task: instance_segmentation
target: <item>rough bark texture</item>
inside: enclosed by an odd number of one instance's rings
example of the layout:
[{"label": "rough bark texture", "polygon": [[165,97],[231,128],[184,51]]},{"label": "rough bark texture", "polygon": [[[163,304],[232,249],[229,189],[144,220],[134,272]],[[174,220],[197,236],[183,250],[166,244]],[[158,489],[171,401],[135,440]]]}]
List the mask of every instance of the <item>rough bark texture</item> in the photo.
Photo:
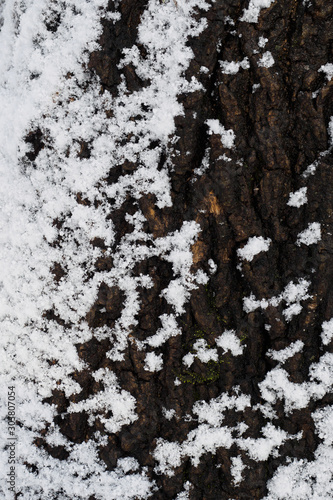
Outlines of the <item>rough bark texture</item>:
[{"label": "rough bark texture", "polygon": [[[258,438],[266,420],[253,406],[262,401],[258,385],[277,363],[265,355],[268,349],[280,350],[296,340],[303,340],[305,348],[285,363],[291,382],[300,383],[308,379],[309,365],[319,359],[321,323],[333,317],[333,249],[332,238],[333,174],[330,153],[320,156],[328,147],[328,121],[333,112],[333,85],[317,68],[332,60],[333,4],[325,0],[315,0],[310,7],[300,0],[280,0],[262,11],[257,25],[239,21],[247,0],[216,0],[209,11],[197,15],[207,17],[208,26],[200,36],[188,42],[195,55],[186,74],[189,81],[194,74],[206,89],[178,96],[186,113],[176,119],[178,142],[172,146],[172,208],[156,208],[154,195],[142,196],[138,204],[146,219],[145,230],[157,238],[179,229],[184,221],[197,221],[201,227],[199,238],[193,246],[193,273],[200,268],[209,273],[208,260],[213,258],[218,270],[207,283],[193,290],[185,312],[178,320],[183,334],[173,337],[156,352],[163,354],[164,366],[158,373],[144,370],[144,353],[138,349],[135,340],[144,340],[160,327],[159,316],[173,309],[160,294],[172,277],[172,264],[155,257],[139,263],[134,270],[135,275],[149,273],[154,286],[142,292],[138,326],[132,330],[123,362],[113,362],[106,355],[111,346],[110,340],[93,340],[77,346],[78,354],[87,364],[86,370],[73,374],[83,391],[70,399],[77,402],[99,392],[102,384],[93,379],[91,373],[101,367],[108,367],[116,374],[121,386],[137,399],[138,420],[109,436],[107,446],[100,447],[100,457],[111,471],[120,457],[132,456],[147,468],[158,487],[152,499],[174,499],[188,480],[193,485],[188,496],[191,500],[262,499],[267,493],[267,482],[287,457],[311,459],[320,439],[315,435],[311,415],[315,409],[333,402],[330,396],[310,403],[307,408],[286,415],[281,402],[275,405],[277,426],[291,434],[303,431],[302,440],[289,440],[281,446],[279,456],[256,462],[234,446],[203,455],[197,467],[186,458],[172,477],[154,473],[155,461],[153,457],[157,436],[169,441],[183,442],[197,423],[185,418],[197,400],[209,400],[237,386],[252,398],[252,407],[241,413],[231,410],[226,413],[225,425],[235,426],[241,420],[249,426],[244,436]],[[121,77],[125,77],[128,89],[133,92],[148,84],[138,77],[132,67],[117,68],[122,50],[135,44],[138,25],[146,4],[145,0],[121,0],[122,18],[111,28],[106,20],[100,41],[101,49],[91,54],[89,69],[98,75],[104,88],[116,97]],[[243,298],[253,293],[260,299],[279,295],[289,282],[300,278],[311,279],[310,296],[303,304],[301,313],[288,322],[282,312],[282,305],[244,313]],[[181,361],[199,337],[213,347],[218,336],[230,329],[235,330],[246,347],[242,357],[221,356],[218,362],[204,364],[197,359],[188,370]],[[84,413],[76,413],[61,417],[70,403],[60,390],[48,402],[56,404],[59,414],[58,423],[63,434],[77,444],[90,438],[96,430],[105,431],[98,419],[92,427]],[[113,327],[123,308],[123,292],[102,284],[96,301],[86,319],[92,329],[104,325]],[[261,235],[272,240],[269,251],[258,255],[238,268],[237,250],[251,237]],[[120,208],[110,213],[118,240],[132,230],[124,215],[136,211],[136,202],[129,197]],[[214,118],[235,132],[235,149],[226,150],[217,135],[209,135],[205,120]],[[318,245],[294,245],[298,234],[312,222],[321,222],[322,238]],[[244,481],[235,487],[230,472],[231,458],[240,454],[247,468],[243,472]],[[219,61],[242,61],[247,56],[251,67],[234,75],[222,73]],[[263,51],[255,53],[260,35],[269,39],[264,49],[273,55],[276,64],[269,68],[257,66]],[[308,186],[308,203],[297,209],[287,205],[289,193]],[[108,182],[115,182],[120,176],[136,170],[136,164],[127,162],[110,171]],[[112,257],[96,260],[96,273],[113,268]],[[63,448],[46,446],[47,452],[61,460],[68,456]],[[209,168],[201,175],[194,175],[208,149]],[[304,178],[301,173],[314,161],[318,162],[315,176]],[[52,269],[56,283],[63,275],[64,271],[58,262]],[[163,408],[176,409],[176,416],[168,421],[163,415]],[[29,139],[38,155],[40,138],[36,135]],[[89,145],[82,145],[81,157],[89,157]],[[94,240],[91,245],[104,248],[104,240]],[[209,68],[207,74],[200,72],[201,65]],[[234,23],[224,22],[227,15]],[[86,203],[78,194],[78,203]],[[177,376],[181,385],[173,384]]]}]

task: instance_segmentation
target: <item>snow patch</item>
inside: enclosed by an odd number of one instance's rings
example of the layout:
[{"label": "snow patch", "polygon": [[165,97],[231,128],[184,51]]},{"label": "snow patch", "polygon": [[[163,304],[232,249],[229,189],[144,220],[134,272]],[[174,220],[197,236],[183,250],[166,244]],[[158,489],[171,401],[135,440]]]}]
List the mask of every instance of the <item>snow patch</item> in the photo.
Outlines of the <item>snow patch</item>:
[{"label": "snow patch", "polygon": [[174,409],[170,409],[162,408],[162,413],[164,417],[168,420],[170,420],[176,415],[176,411]]},{"label": "snow patch", "polygon": [[319,359],[318,363],[313,363],[309,369],[309,375],[310,381],[299,384],[290,382],[287,371],[283,369],[279,365],[268,373],[263,381],[259,385],[262,396],[269,404],[274,404],[279,399],[284,401],[284,407],[287,414],[296,409],[305,408],[311,399],[319,399],[332,389],[333,383],[333,354],[326,353]]},{"label": "snow patch", "polygon": [[250,1],[249,5],[247,9],[244,9],[242,17],[241,16],[240,21],[252,23],[256,23],[258,22],[261,9],[269,8],[271,5],[276,0],[250,0]]},{"label": "snow patch", "polygon": [[232,457],[231,460],[231,469],[230,471],[233,479],[233,483],[236,487],[237,486],[241,483],[243,479],[242,474],[246,467],[247,467],[243,462],[241,456],[237,456],[239,457]]},{"label": "snow patch", "polygon": [[324,72],[327,79],[327,80],[331,80],[333,76],[333,63],[328,63],[326,64],[321,66],[319,70],[317,71]]},{"label": "snow patch", "polygon": [[[231,428],[221,426],[224,418],[223,412],[227,409],[235,409],[235,411],[243,411],[246,407],[250,405],[250,398],[244,395],[230,396],[226,393],[222,393],[218,398],[212,399],[209,402],[201,401],[196,402],[193,407],[193,413],[197,415],[199,426],[188,434],[187,438],[183,443],[171,442],[159,438],[154,452],[154,457],[157,462],[155,469],[156,472],[165,474],[170,477],[174,475],[174,468],[179,466],[185,457],[189,457],[194,467],[199,464],[201,456],[208,452],[214,453],[217,448],[222,447],[229,449],[235,440],[232,434],[239,427]],[[245,428],[241,431],[245,432]]]},{"label": "snow patch", "polygon": [[252,438],[238,438],[237,443],[242,450],[246,451],[251,459],[258,461],[266,461],[270,455],[277,456],[276,449],[280,447],[287,439],[301,439],[302,433],[296,436],[291,435],[269,423],[261,429],[261,433],[265,437],[256,439]]},{"label": "snow patch", "polygon": [[290,193],[288,202],[287,203],[288,206],[296,207],[298,208],[303,205],[307,203],[308,200],[307,195],[307,187],[303,187],[293,193]]},{"label": "snow patch", "polygon": [[215,274],[217,270],[217,266],[213,259],[209,259],[208,261],[209,269],[211,274]]},{"label": "snow patch", "polygon": [[206,148],[205,153],[200,166],[194,169],[194,174],[197,175],[202,175],[207,171],[209,167],[210,153],[210,148]]},{"label": "snow patch", "polygon": [[208,133],[210,135],[216,134],[221,136],[221,141],[224,147],[230,149],[234,147],[235,135],[235,134],[232,129],[226,130],[224,127],[217,119],[209,119],[205,122],[209,128]]},{"label": "snow patch", "polygon": [[306,168],[302,174],[302,177],[307,178],[311,175],[314,175],[315,173],[319,162],[317,161],[311,164]]},{"label": "snow patch", "polygon": [[301,340],[297,340],[296,342],[292,343],[287,347],[278,351],[272,350],[267,351],[267,356],[278,362],[282,364],[297,353],[301,352],[303,350],[304,344]]},{"label": "snow patch", "polygon": [[[54,409],[42,402],[56,387],[68,397],[81,392],[82,388],[73,378],[73,373],[87,368],[77,352],[77,345],[91,340],[92,332],[87,323],[101,286],[118,289],[124,296],[121,313],[113,328],[106,327],[94,328],[94,336],[98,340],[109,338],[113,349],[106,355],[114,361],[121,360],[140,310],[140,288],[150,288],[153,283],[148,275],[133,276],[133,269],[137,262],[156,256],[172,262],[180,294],[180,312],[191,290],[208,279],[202,271],[193,276],[190,271],[192,260],[191,247],[200,228],[190,222],[165,238],[156,239],[142,229],[146,220],[139,210],[125,219],[134,229],[123,236],[114,249],[115,229],[109,215],[129,197],[135,202],[148,193],[155,195],[157,208],[171,206],[169,138],[175,131],[174,116],[183,114],[183,107],[178,101],[178,94],[203,89],[196,79],[187,82],[184,74],[194,56],[187,44],[188,37],[200,35],[207,23],[205,19],[192,17],[198,7],[207,11],[209,5],[202,0],[193,0],[163,3],[148,1],[138,29],[138,41],[146,50],[143,58],[136,45],[125,50],[119,66],[131,63],[138,75],[149,83],[141,90],[129,94],[124,78],[118,87],[117,97],[112,97],[108,91],[101,93],[100,81],[87,70],[89,54],[99,48],[96,41],[102,33],[102,22],[108,4],[107,0],[72,0],[66,2],[8,1],[1,13],[3,21],[0,37],[2,52],[0,67],[1,134],[3,141],[0,160],[1,182],[0,190],[1,218],[1,318],[6,333],[1,338],[5,381],[16,379],[23,422],[18,431],[20,443],[18,482],[25,498],[52,498],[60,495],[72,499],[93,497],[115,499],[148,498],[154,486],[143,469],[139,470],[130,458],[121,460],[113,471],[107,471],[99,458],[99,446],[106,438],[97,432],[88,443],[74,444],[62,437],[55,424],[45,437],[51,443],[62,442],[69,454],[66,462],[59,462],[34,445],[36,434],[52,422]],[[113,433],[136,420],[135,399],[120,387],[115,375],[107,369],[102,369],[92,374],[103,389],[84,400],[69,405],[68,413],[87,412],[89,426],[98,419],[108,433]],[[151,341],[156,347],[179,331],[171,314]],[[32,151],[24,137],[39,132],[43,147],[32,164],[25,155]],[[110,171],[125,162],[136,164],[138,169],[122,175],[113,185],[106,181]],[[100,257],[113,259],[113,269],[96,272],[95,263]],[[49,267],[57,262],[62,270],[63,277],[56,283]],[[49,310],[65,324],[46,319],[44,312]],[[120,19],[120,11],[106,15],[111,22]],[[83,147],[89,148],[89,158],[78,158]],[[96,239],[102,239],[105,249],[91,244]],[[25,466],[24,461],[37,467],[38,475]],[[57,30],[48,30],[47,25],[57,22]],[[158,368],[156,359],[147,363]],[[162,154],[168,158],[160,166]],[[153,141],[159,144],[150,149]]]},{"label": "snow patch", "polygon": [[333,496],[332,464],[333,462],[333,437],[332,428],[333,412],[332,407],[324,407],[311,414],[315,424],[316,432],[323,443],[318,446],[314,453],[314,460],[310,461],[303,459],[294,459],[287,465],[279,466],[271,480],[267,484],[269,493],[264,500],[293,500],[296,498],[299,500],[317,499],[324,500],[330,500]]},{"label": "snow patch", "polygon": [[328,345],[331,341],[333,337],[333,317],[331,320],[323,322],[322,325],[322,331],[321,336],[322,342],[324,345]]},{"label": "snow patch", "polygon": [[178,326],[175,315],[162,314],[159,319],[160,319],[163,327],[159,328],[153,336],[149,337],[144,341],[139,344],[147,344],[153,347],[159,347],[169,340],[169,339],[173,337],[181,334],[181,330]]},{"label": "snow patch", "polygon": [[268,251],[269,247],[271,243],[271,239],[269,238],[265,239],[264,237],[260,236],[255,236],[250,238],[249,238],[247,244],[242,248],[237,250],[238,256],[243,260],[252,261],[255,255],[259,254],[259,253]]},{"label": "snow patch", "polygon": [[157,355],[153,352],[151,352],[146,354],[145,361],[145,367],[144,365],[145,370],[152,372],[156,372],[161,370],[163,367],[163,355],[161,354]]},{"label": "snow patch", "polygon": [[[223,393],[219,396],[208,401],[199,401],[194,404],[192,410],[196,416],[199,424],[197,428],[190,431],[184,443],[168,442],[159,437],[154,453],[154,458],[158,462],[154,472],[165,474],[170,477],[174,474],[174,469],[179,466],[185,457],[189,457],[194,467],[199,465],[201,456],[208,452],[215,453],[218,448],[230,449],[233,444],[247,453],[249,457],[255,460],[265,461],[270,455],[277,456],[279,447],[288,439],[299,439],[301,435],[291,435],[269,423],[261,431],[263,436],[257,439],[251,438],[243,438],[242,436],[247,429],[247,425],[243,422],[233,427],[223,426],[224,412],[233,409],[238,412],[244,411],[250,404],[250,397],[239,393],[239,387],[233,388],[237,394],[231,396],[227,393]],[[235,477],[235,481],[240,480],[242,465],[237,461],[232,464],[232,470]]]},{"label": "snow patch", "polygon": [[259,60],[258,62],[258,66],[261,67],[269,68],[273,66],[275,62],[275,61],[271,53],[272,52],[266,51]]},{"label": "snow patch", "polygon": [[190,491],[192,487],[192,484],[188,481],[183,485],[184,491],[180,492],[176,497],[175,500],[189,500],[190,498]]},{"label": "snow patch", "polygon": [[258,45],[260,48],[264,48],[267,42],[268,42],[268,38],[266,38],[262,36],[259,38]]},{"label": "snow patch", "polygon": [[193,345],[193,350],[197,352],[194,353],[190,352],[183,357],[183,362],[186,367],[190,367],[193,363],[195,358],[197,358],[203,363],[207,363],[211,360],[217,362],[218,360],[218,354],[216,349],[208,347],[207,341],[203,339],[198,339]]},{"label": "snow patch", "polygon": [[311,297],[307,292],[310,285],[310,282],[304,279],[300,279],[297,284],[291,281],[285,288],[280,295],[271,297],[270,299],[265,299],[257,300],[253,294],[243,299],[243,310],[248,313],[252,312],[258,308],[265,309],[269,306],[277,307],[282,301],[285,301],[287,306],[283,313],[287,321],[290,321],[293,316],[299,314],[302,309],[300,302]]},{"label": "snow patch", "polygon": [[[135,411],[136,401],[134,397],[130,395],[127,391],[121,390],[117,381],[116,375],[106,369],[102,368],[93,373],[94,379],[104,385],[104,390],[95,395],[77,403],[71,403],[68,409],[68,413],[75,413],[84,411],[89,414],[89,424],[93,425],[97,417],[109,433],[117,433],[122,427],[135,421],[138,417]],[[100,414],[101,410],[105,413],[111,412],[113,416],[106,418]]]},{"label": "snow patch", "polygon": [[223,349],[224,353],[226,353],[229,349],[234,357],[243,354],[244,349],[244,346],[241,345],[241,341],[240,340],[237,336],[234,330],[227,330],[220,336],[216,339],[216,345],[221,348]]},{"label": "snow patch", "polygon": [[226,61],[220,61],[221,72],[225,74],[236,74],[242,67],[242,69],[246,69],[250,68],[250,63],[247,57],[241,61],[237,62],[233,61],[230,62]]},{"label": "snow patch", "polygon": [[321,240],[321,227],[320,223],[316,222],[314,222],[309,224],[307,229],[300,233],[298,235],[296,244],[300,247],[301,244],[308,245],[319,243],[317,242]]}]

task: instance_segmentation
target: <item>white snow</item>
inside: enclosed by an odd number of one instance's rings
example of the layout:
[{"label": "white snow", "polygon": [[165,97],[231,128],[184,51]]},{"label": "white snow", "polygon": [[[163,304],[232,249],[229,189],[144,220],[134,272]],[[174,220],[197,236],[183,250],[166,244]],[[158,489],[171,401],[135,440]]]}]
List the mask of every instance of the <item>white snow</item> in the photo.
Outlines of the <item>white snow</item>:
[{"label": "white snow", "polygon": [[258,66],[261,67],[269,68],[274,65],[275,61],[271,53],[272,52],[266,51],[259,60],[258,62]]},{"label": "white snow", "polygon": [[213,259],[209,259],[208,261],[209,269],[211,274],[215,274],[217,270],[217,266]]},{"label": "white snow", "polygon": [[176,415],[176,411],[174,409],[170,409],[162,408],[162,412],[164,417],[168,420],[170,420]]},{"label": "white snow", "polygon": [[159,347],[169,340],[170,338],[181,334],[181,329],[178,327],[175,315],[170,315],[164,314],[160,316],[162,327],[158,329],[154,335],[148,338],[140,343],[137,340],[137,344],[142,345],[147,344],[153,347]]},{"label": "white snow", "polygon": [[327,79],[327,80],[331,80],[333,76],[333,63],[328,63],[326,64],[321,66],[319,70],[317,71],[324,72]]},{"label": "white snow", "polygon": [[283,301],[285,301],[287,308],[282,311],[287,321],[290,321],[293,316],[299,314],[302,309],[300,302],[311,297],[307,292],[310,285],[310,282],[304,279],[300,279],[295,285],[291,280],[280,295],[271,297],[270,299],[264,299],[258,300],[253,294],[243,299],[243,310],[248,313],[252,312],[257,309],[267,309],[268,306],[277,307]]},{"label": "white snow", "polygon": [[[19,412],[17,481],[23,498],[47,498],[117,500],[148,499],[154,495],[155,484],[133,456],[120,458],[111,472],[100,459],[100,447],[108,445],[108,436],[138,421],[135,398],[121,386],[117,377],[106,365],[91,374],[99,389],[86,398],[72,398],[83,390],[72,374],[89,368],[78,355],[76,345],[92,339],[109,339],[112,347],[107,356],[115,363],[122,360],[130,338],[142,350],[157,349],[144,354],[144,368],[153,373],[163,369],[163,355],[158,350],[174,337],[182,334],[178,316],[184,313],[192,291],[210,279],[202,270],[192,273],[192,249],[202,229],[196,221],[185,220],[181,227],[158,238],[144,229],[147,220],[137,204],[142,196],[153,195],[157,210],[172,206],[170,173],[176,138],[175,116],[185,115],[178,95],[205,89],[195,77],[188,81],[184,75],[194,55],[187,43],[190,37],[199,37],[207,25],[204,15],[197,16],[197,8],[207,11],[211,5],[203,0],[146,1],[134,45],[123,50],[118,69],[130,64],[147,85],[130,94],[123,78],[116,97],[101,89],[100,81],[86,70],[90,52],[97,50],[103,17],[114,23],[121,18],[121,10],[105,14],[108,0],[66,0],[62,2],[30,0],[0,2],[1,47],[0,70],[0,130],[2,141],[0,156],[0,242],[0,316],[2,323],[0,350],[2,363],[1,382],[4,387],[15,379]],[[288,439],[300,439],[267,422],[258,439],[242,437],[247,429],[241,414],[252,405],[250,397],[234,386],[231,393],[222,393],[215,398],[196,402],[186,417],[194,425],[182,443],[169,442],[156,436],[156,472],[170,475],[187,458],[196,467],[205,453],[234,446],[238,453],[258,461],[277,455],[279,447]],[[317,448],[313,462],[298,459],[278,469],[269,484],[268,499],[332,498],[332,408],[322,407],[312,415],[321,444]],[[267,351],[279,363],[259,385],[263,403],[252,408],[269,420],[275,419],[274,404],[281,399],[286,413],[306,407],[310,400],[319,399],[332,390],[333,354],[325,352],[310,366],[308,382],[293,384],[281,364],[303,349],[303,341],[296,341],[280,351]],[[149,274],[134,275],[135,265],[151,258],[163,259],[172,265],[173,277],[160,294],[173,311],[159,316],[161,326],[140,343],[134,339],[141,305],[140,292],[155,285]],[[57,388],[72,400],[63,417],[85,411],[89,427],[98,421],[101,428],[86,442],[76,444],[66,437],[55,422],[56,408],[43,402]],[[291,281],[277,297],[257,299],[253,294],[243,300],[245,312],[285,304],[283,313],[287,322],[302,310],[301,302],[309,298],[310,282],[303,279]],[[118,288],[125,296],[120,316],[112,327],[89,328],[87,320],[102,285]],[[196,357],[203,363],[219,360],[218,349],[239,357],[245,349],[234,330],[227,330],[216,339],[216,348],[199,338],[182,361],[189,368]],[[133,199],[134,210],[124,218],[131,227],[115,247],[115,227],[108,216],[127,199]],[[272,240],[254,236],[236,253],[240,259],[251,261],[258,253],[268,250]],[[218,135],[224,148],[231,149],[235,144],[235,132],[228,130],[216,119],[206,120],[209,135]],[[258,22],[260,10],[272,6],[273,0],[251,0],[241,16],[244,22]],[[47,444],[64,447],[70,457],[61,462],[34,445],[41,431]],[[33,150],[23,138],[39,129],[44,147],[32,163],[25,155]],[[321,225],[315,222],[298,235],[297,245],[320,241]],[[105,181],[110,171],[126,161],[136,163],[137,170],[122,175],[112,185]],[[221,71],[231,75],[250,66],[247,57],[239,62],[221,61]],[[240,455],[231,459],[231,473],[236,486],[240,484],[245,466]],[[290,194],[288,205],[298,207],[306,203],[306,187]],[[333,336],[332,320],[322,322],[322,348],[328,345]],[[113,268],[109,271],[94,272],[98,257],[113,257]],[[224,421],[228,409],[240,413],[240,423],[230,428]],[[63,267],[64,275],[57,284],[50,268],[56,261]],[[210,151],[208,147],[196,175],[202,175],[209,167]],[[190,499],[191,483],[185,482],[176,500]],[[271,53],[265,51],[258,65],[268,67],[275,63]],[[161,412],[167,421],[177,416],[171,404]],[[80,159],[78,155],[83,143],[89,144],[90,158]],[[0,493],[6,499],[4,470],[0,470]],[[44,311],[51,311],[65,323],[45,319]],[[329,80],[333,73],[330,62],[320,68]],[[104,240],[106,250],[91,246],[95,237]],[[209,258],[209,273],[215,274],[218,266]],[[54,32],[47,29],[47,23],[60,20]],[[1,426],[5,425],[5,405],[0,408]],[[303,175],[313,174],[318,162],[313,163]],[[327,130],[333,144],[333,118]],[[260,37],[258,45],[263,50],[268,39]],[[0,463],[6,463],[5,451],[0,449]],[[35,473],[23,463],[35,465],[39,473]],[[200,74],[207,74],[208,68],[201,65]],[[98,312],[108,313],[108,304]],[[223,154],[219,159],[232,161]],[[175,377],[175,387],[182,383]]]},{"label": "white snow", "polygon": [[307,187],[303,187],[293,193],[290,193],[289,198],[287,205],[298,208],[308,202],[307,195]]},{"label": "white snow", "polygon": [[[217,448],[222,447],[229,449],[235,440],[232,435],[232,430],[238,430],[238,427],[232,428],[221,425],[224,418],[223,412],[227,409],[234,409],[239,412],[244,410],[250,403],[249,397],[244,395],[232,396],[226,393],[222,393],[218,398],[212,399],[208,403],[204,401],[199,401],[193,405],[193,413],[197,415],[199,424],[197,428],[191,431],[184,442],[180,444],[176,442],[169,442],[160,438],[157,443],[154,453],[154,457],[157,462],[155,469],[156,473],[162,473],[171,476],[174,474],[174,468],[179,466],[185,457],[189,457],[193,465],[198,466],[201,456],[208,452],[214,453]],[[241,432],[245,431],[244,427]]]},{"label": "white snow", "polygon": [[[270,455],[277,456],[279,447],[288,439],[301,439],[301,433],[297,435],[291,435],[269,423],[261,429],[262,437],[256,438],[246,438],[242,437],[248,426],[242,422],[235,427],[223,426],[224,412],[228,409],[233,409],[238,412],[244,411],[250,404],[250,397],[239,393],[239,388],[234,388],[237,395],[230,396],[228,393],[224,393],[208,402],[204,401],[199,401],[194,404],[192,411],[197,416],[198,427],[189,432],[186,440],[181,443],[169,441],[159,438],[154,453],[154,457],[157,462],[155,472],[173,476],[175,468],[179,466],[185,457],[189,457],[194,467],[199,464],[201,456],[208,452],[214,453],[219,447],[230,449],[234,443],[239,450],[243,450],[253,460],[265,461]],[[244,468],[238,459],[232,462],[231,471],[236,482],[241,480],[241,474]],[[268,410],[265,415],[270,415]]]},{"label": "white snow", "polygon": [[246,466],[243,462],[241,456],[236,456],[238,457],[232,457],[231,460],[232,465],[231,466],[231,474],[233,478],[233,482],[235,486],[238,486],[242,481],[242,474]]},{"label": "white snow", "polygon": [[210,153],[210,148],[206,148],[205,153],[204,155],[200,166],[194,169],[194,174],[197,175],[202,175],[207,171],[209,167]]},{"label": "white snow", "polygon": [[259,254],[259,253],[268,251],[269,247],[271,243],[271,239],[269,238],[265,239],[264,237],[260,236],[255,236],[250,238],[249,238],[247,242],[243,248],[237,250],[237,255],[243,260],[252,261],[255,255]]},{"label": "white snow", "polygon": [[[333,116],[331,116],[330,119],[328,126],[328,133],[330,141],[330,146],[328,151],[323,153],[329,154],[328,153],[331,149],[333,146]],[[324,157],[324,154],[323,155]]]},{"label": "white snow", "polygon": [[[266,461],[270,455],[277,456],[276,449],[282,445],[286,440],[295,438],[297,436],[290,435],[281,429],[277,428],[270,423],[267,423],[261,430],[261,432],[264,437],[255,439],[253,438],[240,438],[236,440],[241,449],[248,452],[249,457],[257,461]],[[298,438],[301,438],[299,434]]]},{"label": "white snow", "polygon": [[186,367],[190,367],[193,363],[195,358],[197,358],[203,363],[207,363],[211,360],[217,362],[218,360],[218,354],[216,349],[209,347],[206,340],[202,339],[198,339],[193,345],[193,349],[195,353],[190,352],[183,357],[183,362]]},{"label": "white snow", "polygon": [[193,221],[189,222],[185,221],[181,229],[163,238],[155,239],[156,246],[161,254],[164,255],[164,259],[172,263],[174,273],[176,278],[170,281],[169,286],[160,293],[174,308],[176,314],[181,314],[186,311],[184,307],[190,296],[190,290],[197,288],[197,284],[204,284],[208,282],[208,277],[202,270],[198,270],[194,276],[191,272],[191,268],[193,260],[193,255],[191,251],[191,247],[196,240],[200,230],[200,225]]},{"label": "white snow", "polygon": [[266,44],[268,41],[268,39],[262,36],[259,38],[258,45],[260,48],[264,48]]},{"label": "white snow", "polygon": [[276,0],[250,0],[250,1],[249,5],[247,9],[244,9],[242,17],[241,16],[240,21],[252,23],[256,23],[258,22],[261,9],[264,9],[270,7],[272,3]]},{"label": "white snow", "polygon": [[160,371],[163,367],[163,354],[157,355],[153,352],[151,352],[146,354],[145,360],[145,364],[144,368],[149,371],[151,372]]},{"label": "white snow", "polygon": [[324,407],[311,414],[315,424],[315,430],[319,437],[323,442],[316,449],[314,455],[314,460],[310,461],[306,459],[292,459],[288,465],[280,466],[275,472],[273,477],[268,483],[268,494],[264,500],[293,500],[296,498],[299,500],[318,499],[323,500],[330,500],[333,495],[332,464],[333,462],[333,449],[332,445],[333,441],[332,428],[333,412],[332,407]]},{"label": "white snow", "polygon": [[299,384],[291,382],[288,377],[288,372],[279,365],[268,373],[263,381],[259,385],[262,396],[269,404],[274,404],[278,398],[284,401],[284,407],[286,415],[295,409],[305,408],[311,399],[318,399],[322,398],[324,394],[331,390],[333,383],[333,354],[329,353],[325,353],[321,357],[318,362],[311,365],[309,371],[309,382],[304,382]]},{"label": "white snow", "polygon": [[184,486],[184,491],[183,491],[177,495],[175,500],[189,500],[190,498],[189,493],[190,495],[190,491],[193,486],[192,485],[189,481],[188,481],[184,483],[183,488]]},{"label": "white snow", "polygon": [[328,345],[331,341],[333,337],[333,317],[331,320],[323,322],[322,325],[322,331],[321,336],[322,342],[324,345]]},{"label": "white snow", "polygon": [[298,234],[298,236],[296,244],[300,247],[301,244],[308,245],[319,243],[317,242],[321,240],[321,227],[320,223],[316,222],[312,222],[314,223],[309,223],[308,227],[305,230]]},{"label": "white snow", "polygon": [[268,307],[269,303],[266,299],[258,300],[256,298],[253,293],[249,296],[244,298],[243,301],[243,310],[247,313],[253,312],[254,311],[259,308],[264,309]]},{"label": "white snow", "polygon": [[300,340],[295,341],[297,342],[292,343],[287,347],[278,351],[272,350],[267,351],[267,356],[268,356],[274,360],[275,360],[282,364],[287,360],[292,357],[297,353],[302,351],[304,346],[304,343]]},{"label": "white snow", "polygon": [[214,135],[212,134],[220,135],[221,137],[221,141],[224,147],[230,149],[234,147],[235,134],[234,133],[232,129],[226,130],[224,127],[217,119],[208,119],[205,123],[207,124],[209,129],[208,131],[209,135]]},{"label": "white snow", "polygon": [[[134,397],[130,395],[127,391],[121,390],[117,382],[117,379],[114,373],[110,372],[106,369],[102,368],[93,373],[94,380],[103,382],[104,390],[98,393],[98,394],[78,403],[71,403],[68,409],[68,413],[73,413],[85,411],[89,414],[89,423],[92,425],[97,417],[108,432],[115,433],[119,431],[123,425],[127,425],[133,422],[138,418],[135,411],[136,402]],[[112,416],[108,418],[101,416],[100,411],[104,409],[104,413],[111,412]]]},{"label": "white snow", "polygon": [[227,74],[236,74],[241,68],[243,69],[247,69],[250,67],[250,63],[247,57],[241,61],[237,62],[233,61],[230,62],[226,61],[220,61],[221,72]]},{"label": "white snow", "polygon": [[302,175],[304,178],[308,178],[310,175],[314,175],[316,171],[318,165],[318,161],[315,162],[311,164],[306,168],[302,174]]},{"label": "white snow", "polygon": [[238,356],[242,354],[244,350],[244,346],[241,345],[241,341],[233,330],[227,330],[220,336],[216,339],[216,345],[221,348],[223,349],[224,353],[225,353],[229,350],[232,354],[234,356]]}]

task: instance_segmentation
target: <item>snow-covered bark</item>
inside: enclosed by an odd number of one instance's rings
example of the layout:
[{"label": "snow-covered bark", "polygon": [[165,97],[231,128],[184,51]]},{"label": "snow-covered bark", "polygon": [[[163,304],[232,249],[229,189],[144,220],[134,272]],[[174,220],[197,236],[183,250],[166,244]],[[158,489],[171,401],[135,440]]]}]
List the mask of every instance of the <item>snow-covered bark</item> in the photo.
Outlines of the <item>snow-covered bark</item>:
[{"label": "snow-covered bark", "polygon": [[[327,6],[314,41],[309,39],[323,4],[313,5],[254,0],[231,6],[217,0],[150,0],[137,2],[96,0],[5,0],[0,3],[0,75],[1,262],[0,281],[2,333],[1,338],[2,430],[0,491],[4,498],[14,498],[6,482],[8,460],[6,406],[7,387],[15,384],[17,400],[16,491],[21,499],[55,499],[218,498],[332,498],[331,418],[333,309],[329,283],[332,273],[332,176],[329,161],[332,155],[333,119],[329,115],[332,70],[326,55],[333,8]],[[307,68],[299,63],[304,57],[312,59]],[[287,30],[275,20],[285,19]]]}]

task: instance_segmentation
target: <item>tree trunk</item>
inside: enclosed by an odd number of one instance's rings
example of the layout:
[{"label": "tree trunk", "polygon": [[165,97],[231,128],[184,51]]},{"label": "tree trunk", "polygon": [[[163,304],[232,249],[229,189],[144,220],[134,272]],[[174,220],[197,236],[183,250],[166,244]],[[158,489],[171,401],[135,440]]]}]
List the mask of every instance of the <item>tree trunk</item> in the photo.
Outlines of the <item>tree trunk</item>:
[{"label": "tree trunk", "polygon": [[[41,309],[44,324],[62,329],[75,346],[79,365],[74,363],[67,378],[79,384],[79,389],[66,389],[61,376],[54,375],[53,390],[41,395],[44,407],[55,405],[54,424],[68,444],[48,442],[49,425],[35,432],[34,445],[58,463],[68,460],[74,446],[92,442],[108,475],[116,469],[119,486],[131,457],[151,486],[143,493],[128,479],[128,488],[101,493],[95,473],[81,481],[90,485],[86,493],[55,490],[47,495],[32,489],[36,498],[134,498],[210,500],[296,498],[296,487],[305,487],[299,498],[331,498],[333,486],[309,470],[320,471],[319,454],[327,465],[325,432],[331,404],[333,315],[333,220],[332,120],[333,4],[325,0],[289,0],[258,2],[245,0],[185,1],[110,0],[98,44],[85,60],[85,83],[76,83],[77,74],[68,74],[67,83],[81,88],[80,97],[74,96],[93,133],[80,133],[62,152],[44,115],[25,138],[31,149],[25,156],[26,177],[41,169],[43,155],[53,156],[53,182],[67,187],[74,203],[52,220],[55,236],[48,246],[62,258],[51,258],[50,271],[54,282],[47,293],[51,304]],[[69,166],[63,175],[54,173],[73,158],[80,164],[76,189]],[[62,296],[64,289],[70,298],[71,315],[52,296]],[[104,165],[99,176],[87,167],[94,161]],[[56,356],[46,356],[50,370],[60,363]],[[29,477],[43,468],[31,459]],[[58,118],[59,130],[67,130],[66,114]],[[71,109],[70,97],[64,104],[58,95],[58,108]],[[16,486],[27,499],[23,483]],[[80,224],[85,216],[92,224]],[[80,338],[71,333],[80,329]]]}]

